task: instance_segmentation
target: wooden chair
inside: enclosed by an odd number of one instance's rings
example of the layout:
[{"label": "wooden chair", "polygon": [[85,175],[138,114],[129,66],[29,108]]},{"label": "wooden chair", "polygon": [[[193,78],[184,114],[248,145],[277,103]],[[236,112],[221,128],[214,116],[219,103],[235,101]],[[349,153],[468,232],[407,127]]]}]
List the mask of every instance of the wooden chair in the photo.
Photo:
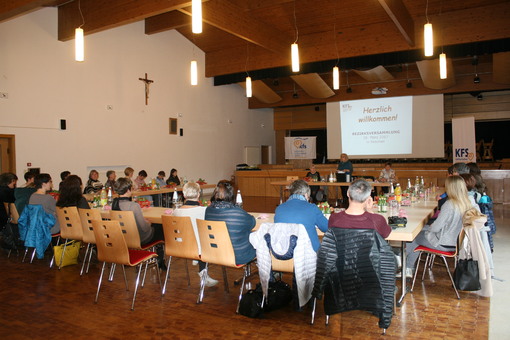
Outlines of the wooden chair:
[{"label": "wooden chair", "polygon": [[190,217],[186,216],[181,217],[177,216],[172,216],[162,215],[163,228],[165,239],[165,255],[168,256],[167,270],[162,292],[162,297],[165,294],[171,266],[172,256],[185,259],[185,265],[188,281],[188,287],[190,284],[190,277],[186,259],[199,260],[200,260],[198,245]]},{"label": "wooden chair", "polygon": [[432,270],[433,263],[435,258],[435,256],[439,256],[443,261],[455,292],[456,296],[460,301],[460,296],[454,282],[451,271],[450,270],[446,258],[454,258],[456,267],[457,260],[458,250],[464,236],[464,230],[462,229],[459,235],[457,245],[452,251],[442,251],[425,247],[423,246],[418,246],[413,252],[420,252],[419,257],[417,262],[417,266],[413,276],[413,281],[410,292],[413,292],[414,287],[416,279],[419,269],[421,260],[421,256],[425,253],[427,255],[424,266],[421,280],[424,281],[425,274],[427,269]]},{"label": "wooden chair", "polygon": [[[128,287],[124,266],[127,265],[131,267],[139,266],[135,286],[131,308],[133,311],[143,265],[152,259],[157,257],[157,253],[143,250],[128,249],[119,221],[110,221],[92,220],[93,230],[96,242],[98,260],[103,262],[102,270],[100,275],[95,300],[97,304],[99,292],[101,287],[102,279],[107,262],[122,265],[126,287],[126,291]],[[159,279],[160,287],[162,282]],[[158,269],[158,279],[159,277],[159,267]]]},{"label": "wooden chair", "polygon": [[[127,244],[128,248],[133,249],[148,250],[155,251],[155,247],[160,244],[164,244],[164,241],[160,240],[154,241],[147,244],[141,244],[140,236],[138,230],[133,211],[118,211],[110,210],[110,219],[113,220],[119,221],[125,239]],[[149,264],[154,264],[157,266],[157,262],[151,263],[147,262],[146,265],[142,282],[142,287],[144,286],[146,275],[147,269]],[[113,274],[113,270],[110,276],[110,280]]]},{"label": "wooden chair", "polygon": [[[244,270],[236,311],[237,314],[239,311],[239,305],[242,295],[246,278],[249,274],[247,264],[237,265],[235,261],[235,254],[225,221],[209,221],[197,219],[197,226],[199,234],[201,249],[201,260],[207,264],[205,270],[207,275],[209,264],[215,264],[227,267],[242,269]],[[205,278],[208,276],[203,274],[200,285],[200,291],[198,296],[197,303],[201,303],[203,299],[205,284]],[[228,287],[225,269],[223,270],[225,285]]]},{"label": "wooden chair", "polygon": [[86,273],[88,273],[91,260],[92,256],[92,250],[96,243],[92,225],[92,220],[102,220],[100,211],[96,209],[82,209],[78,209],[80,217],[83,235],[83,242],[87,244],[86,251],[80,273],[80,275],[83,275],[84,268],[86,263],[87,263]]},{"label": "wooden chair", "polygon": [[491,142],[484,142],[483,147],[483,160],[486,161],[494,161],[493,148],[494,143],[494,139],[492,139]]},{"label": "wooden chair", "polygon": [[66,249],[68,240],[72,240],[83,241],[83,232],[80,218],[77,207],[73,206],[74,207],[56,207],[56,211],[58,220],[60,225],[60,231],[61,237],[65,239],[64,246],[60,259],[58,263],[59,264],[58,268],[60,271]]}]

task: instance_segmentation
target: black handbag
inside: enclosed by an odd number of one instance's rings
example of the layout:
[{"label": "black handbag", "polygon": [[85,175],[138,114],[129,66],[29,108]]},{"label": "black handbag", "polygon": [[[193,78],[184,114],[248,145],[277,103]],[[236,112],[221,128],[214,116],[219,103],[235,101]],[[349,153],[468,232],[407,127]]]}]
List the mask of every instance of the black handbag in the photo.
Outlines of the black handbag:
[{"label": "black handbag", "polygon": [[239,314],[252,318],[261,318],[263,315],[263,310],[261,306],[262,302],[263,293],[259,283],[255,289],[250,290],[243,295],[240,302],[239,307]]},{"label": "black handbag", "polygon": [[288,305],[292,299],[292,291],[290,285],[280,280],[278,280],[273,282],[269,282],[268,289],[268,295],[267,300],[264,305],[264,311],[268,312],[279,309]]},{"label": "black handbag", "polygon": [[459,259],[456,268],[454,272],[454,281],[455,285],[458,290],[467,291],[476,291],[481,289],[479,278],[478,262],[472,259]]}]

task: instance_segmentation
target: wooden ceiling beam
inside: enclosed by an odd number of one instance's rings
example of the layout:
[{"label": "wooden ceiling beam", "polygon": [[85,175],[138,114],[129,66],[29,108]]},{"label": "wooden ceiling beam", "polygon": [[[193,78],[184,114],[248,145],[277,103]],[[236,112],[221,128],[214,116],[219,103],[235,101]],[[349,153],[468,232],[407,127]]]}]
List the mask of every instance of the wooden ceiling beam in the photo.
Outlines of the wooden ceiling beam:
[{"label": "wooden ceiling beam", "polygon": [[5,0],[0,2],[0,22],[7,20],[26,13],[44,6],[51,6],[55,4],[55,0]]},{"label": "wooden ceiling beam", "polygon": [[179,11],[172,11],[150,17],[145,19],[145,34],[149,35],[165,31],[179,28],[191,25],[191,17]]},{"label": "wooden ceiling beam", "polygon": [[[215,0],[203,4],[202,14],[204,22],[215,27],[251,43],[262,47],[270,51],[280,53],[289,50],[293,39],[286,34],[276,29],[267,23],[257,20],[243,11],[243,9],[227,0]],[[178,11],[191,16],[191,8],[183,8]]]},{"label": "wooden ceiling beam", "polygon": [[[111,1],[97,0],[80,1],[85,24],[82,27],[87,35],[142,20],[146,18],[185,7],[191,6],[191,0],[168,0],[164,1],[156,0],[146,0],[142,1],[122,0]],[[61,41],[66,41],[74,38],[74,30],[83,23],[78,6],[78,1],[73,1],[58,7],[58,39]]]},{"label": "wooden ceiling beam", "polygon": [[410,47],[415,47],[415,39],[414,22],[412,18],[407,9],[401,0],[378,0],[380,4],[394,23]]}]

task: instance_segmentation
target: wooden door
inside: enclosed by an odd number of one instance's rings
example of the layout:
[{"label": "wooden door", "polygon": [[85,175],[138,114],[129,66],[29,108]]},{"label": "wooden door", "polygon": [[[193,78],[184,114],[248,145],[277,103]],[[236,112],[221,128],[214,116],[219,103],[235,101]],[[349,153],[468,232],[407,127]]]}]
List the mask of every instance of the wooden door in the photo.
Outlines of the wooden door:
[{"label": "wooden door", "polygon": [[15,160],[15,152],[14,143],[15,139],[14,135],[0,135],[0,173],[9,172],[16,173]]}]

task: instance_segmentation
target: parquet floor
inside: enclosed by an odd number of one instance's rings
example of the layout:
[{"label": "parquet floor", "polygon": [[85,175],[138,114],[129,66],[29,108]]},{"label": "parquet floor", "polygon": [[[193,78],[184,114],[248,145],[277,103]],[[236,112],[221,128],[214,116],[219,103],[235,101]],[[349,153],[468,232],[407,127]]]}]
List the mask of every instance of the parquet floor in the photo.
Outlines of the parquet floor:
[{"label": "parquet floor", "polygon": [[[255,339],[264,338],[287,339],[427,339],[487,339],[488,333],[490,299],[480,297],[472,293],[461,292],[461,300],[456,299],[443,267],[436,265],[431,280],[427,277],[423,284],[418,282],[414,292],[407,295],[402,307],[398,308],[386,336],[381,336],[376,317],[367,312],[353,311],[331,316],[329,326],[324,325],[324,315],[320,301],[315,325],[310,325],[310,310],[306,309],[302,312],[293,311],[291,307],[265,314],[265,319],[252,319],[235,314],[239,286],[233,286],[232,281],[240,276],[241,271],[229,270],[230,294],[223,291],[221,268],[211,265],[211,276],[221,281],[218,286],[206,289],[204,300],[201,305],[196,304],[199,280],[197,269],[188,262],[191,276],[191,286],[187,285],[184,260],[176,259],[172,265],[171,276],[165,297],[161,296],[154,269],[150,271],[144,288],[139,290],[134,312],[130,310],[130,306],[134,283],[134,269],[126,268],[131,291],[126,291],[119,267],[113,282],[104,281],[98,304],[93,304],[100,270],[100,263],[92,264],[90,273],[79,277],[79,266],[68,266],[61,270],[48,268],[49,259],[35,260],[33,264],[21,263],[21,257],[12,256],[8,259],[3,251],[0,256],[1,278],[0,301],[0,338],[5,339],[228,339]],[[287,276],[284,281],[290,282],[291,278]],[[257,283],[256,276],[251,282]]]}]

